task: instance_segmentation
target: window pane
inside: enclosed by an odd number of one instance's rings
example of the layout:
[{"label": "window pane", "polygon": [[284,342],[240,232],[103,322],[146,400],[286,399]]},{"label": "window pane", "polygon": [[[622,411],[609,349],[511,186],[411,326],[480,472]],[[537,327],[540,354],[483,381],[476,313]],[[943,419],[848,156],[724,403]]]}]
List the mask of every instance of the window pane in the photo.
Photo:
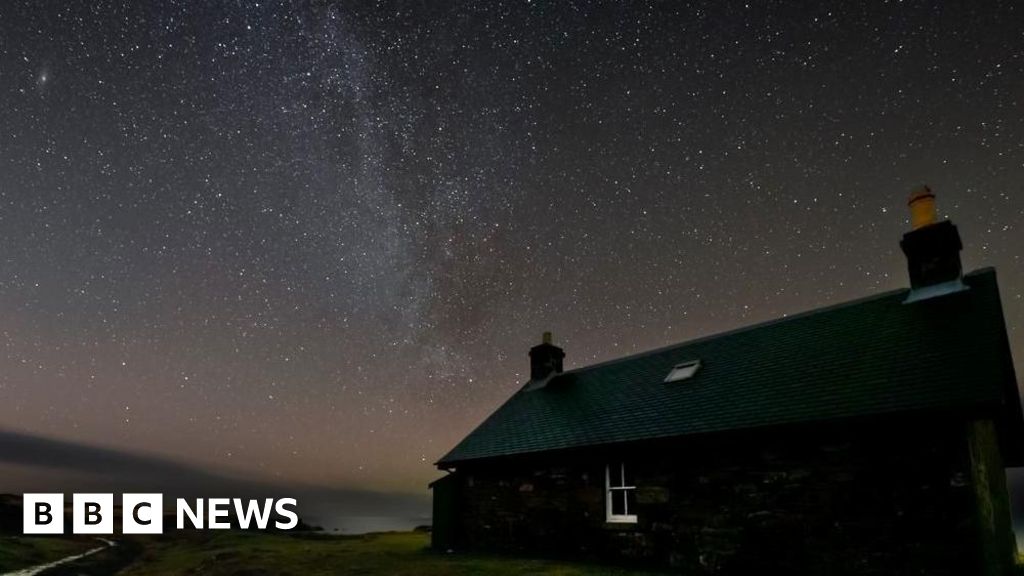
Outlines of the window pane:
[{"label": "window pane", "polygon": [[636,499],[635,490],[630,489],[623,491],[626,501],[626,508],[627,514],[636,514]]},{"label": "window pane", "polygon": [[635,481],[633,475],[633,470],[631,466],[623,464],[623,486],[635,486]]},{"label": "window pane", "polygon": [[612,490],[611,495],[612,508],[611,515],[626,515],[626,491],[620,490]]},{"label": "window pane", "polygon": [[666,383],[689,379],[693,377],[696,372],[700,369],[701,364],[699,360],[691,361],[675,365],[666,377],[664,381]]},{"label": "window pane", "polygon": [[618,487],[622,486],[622,474],[621,463],[613,463],[608,465],[608,473],[609,487]]}]

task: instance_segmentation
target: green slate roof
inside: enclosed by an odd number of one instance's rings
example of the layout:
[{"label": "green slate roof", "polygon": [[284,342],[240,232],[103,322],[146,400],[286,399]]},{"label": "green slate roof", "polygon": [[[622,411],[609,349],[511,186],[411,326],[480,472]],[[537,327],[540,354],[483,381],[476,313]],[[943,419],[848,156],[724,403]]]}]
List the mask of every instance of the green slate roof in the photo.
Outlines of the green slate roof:
[{"label": "green slate roof", "polygon": [[[964,277],[969,290],[904,305],[909,290],[899,290],[755,326],[562,373],[540,388],[527,384],[437,463],[442,467],[462,461],[560,449],[926,409],[994,408],[1018,430],[1022,418],[994,270],[985,269]],[[675,364],[700,359],[702,366],[692,379],[666,384],[663,380]],[[1004,453],[1008,461],[1020,458]]]}]

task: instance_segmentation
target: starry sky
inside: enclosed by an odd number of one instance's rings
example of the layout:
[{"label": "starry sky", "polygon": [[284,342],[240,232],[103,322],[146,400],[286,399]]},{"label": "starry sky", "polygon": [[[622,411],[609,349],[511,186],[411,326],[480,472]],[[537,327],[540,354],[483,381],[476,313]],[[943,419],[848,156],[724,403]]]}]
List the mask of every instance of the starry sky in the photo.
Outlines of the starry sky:
[{"label": "starry sky", "polygon": [[[0,445],[67,446],[179,464],[197,472],[283,484],[424,495],[435,461],[528,378],[527,349],[552,329],[569,368],[909,285],[898,239],[909,227],[905,201],[912,186],[927,181],[964,238],[964,268],[997,267],[1018,373],[1024,374],[1024,9],[1007,2],[395,2],[45,2],[6,0],[0,4],[0,432]],[[0,456],[5,491],[26,490],[67,478],[59,464]],[[76,473],[102,477],[101,459],[82,459]]]}]

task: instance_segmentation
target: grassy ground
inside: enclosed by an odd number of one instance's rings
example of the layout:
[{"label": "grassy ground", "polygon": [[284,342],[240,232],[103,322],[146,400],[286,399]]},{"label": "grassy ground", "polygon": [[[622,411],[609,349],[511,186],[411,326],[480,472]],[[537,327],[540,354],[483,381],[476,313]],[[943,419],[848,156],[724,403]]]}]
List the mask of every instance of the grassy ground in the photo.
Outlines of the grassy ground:
[{"label": "grassy ground", "polygon": [[140,537],[121,541],[121,546],[111,551],[98,554],[80,563],[47,572],[45,576],[117,574],[121,576],[143,576],[197,574],[208,576],[256,576],[271,575],[316,576],[320,575],[343,576],[369,575],[414,576],[499,576],[524,574],[555,576],[616,576],[637,573],[629,570],[568,562],[457,554],[449,555],[434,553],[427,549],[429,535],[421,533],[389,533],[354,537],[336,536],[293,536],[273,533],[239,532],[209,533],[180,532],[157,537]]},{"label": "grassy ground", "polygon": [[127,576],[145,576],[194,573],[214,576],[244,574],[250,576],[265,575],[360,575],[383,574],[398,576],[435,576],[490,575],[495,576],[529,574],[560,576],[618,575],[636,573],[612,568],[552,561],[485,556],[436,554],[427,549],[429,535],[421,533],[401,533],[370,535],[359,537],[331,537],[307,538],[273,534],[232,532],[209,537],[207,533],[200,537],[169,539],[147,546],[139,560],[120,574]]},{"label": "grassy ground", "polygon": [[[484,555],[438,554],[427,549],[429,535],[421,533],[398,533],[361,536],[307,536],[234,531],[219,533],[179,532],[157,537],[120,537],[118,546],[74,564],[47,571],[44,576],[96,576],[100,575],[137,576],[189,575],[220,576],[320,575],[349,576],[389,575],[394,576],[506,576],[527,574],[545,576],[621,576],[639,572],[619,568],[569,562]],[[51,561],[63,556],[81,552],[96,545],[94,541],[42,538],[0,538],[0,573],[20,567]]]},{"label": "grassy ground", "polygon": [[0,536],[0,574],[26,567],[51,562],[67,556],[83,553],[87,550],[99,546],[95,541],[84,539],[61,539],[46,537],[9,536]]}]

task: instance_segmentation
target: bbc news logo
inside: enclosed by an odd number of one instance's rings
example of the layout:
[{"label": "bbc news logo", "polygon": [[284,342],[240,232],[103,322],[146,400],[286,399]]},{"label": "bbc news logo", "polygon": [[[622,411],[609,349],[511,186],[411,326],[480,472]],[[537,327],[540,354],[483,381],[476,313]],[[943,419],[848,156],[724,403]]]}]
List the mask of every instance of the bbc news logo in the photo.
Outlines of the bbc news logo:
[{"label": "bbc news logo", "polygon": [[[191,503],[186,499],[178,498],[175,505],[176,528],[180,530],[188,527],[196,529],[228,529],[233,526],[229,520],[233,512],[239,528],[267,530],[274,515],[273,527],[279,530],[290,530],[298,525],[298,516],[294,509],[297,503],[293,498],[250,500],[235,498],[223,498],[197,499]],[[72,534],[114,535],[115,506],[113,494],[88,493],[82,494],[76,493],[71,500]],[[122,494],[121,499],[121,534],[162,534],[164,521],[163,508],[164,499],[162,493]],[[64,534],[65,496],[59,493],[34,493],[23,495],[23,534]]]}]

